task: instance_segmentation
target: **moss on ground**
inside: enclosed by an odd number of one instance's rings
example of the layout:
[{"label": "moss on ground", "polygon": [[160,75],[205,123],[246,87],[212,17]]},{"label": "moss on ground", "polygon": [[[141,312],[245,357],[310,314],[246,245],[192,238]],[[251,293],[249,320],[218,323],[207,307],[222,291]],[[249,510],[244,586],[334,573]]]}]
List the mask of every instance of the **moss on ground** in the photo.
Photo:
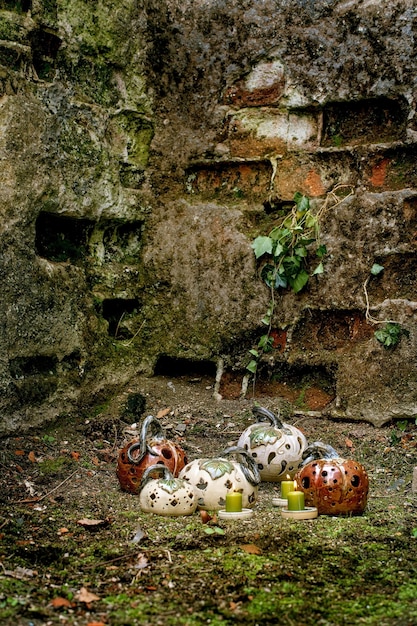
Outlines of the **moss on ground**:
[{"label": "moss on ground", "polygon": [[[368,469],[371,487],[368,505],[363,515],[350,517],[319,516],[316,520],[296,521],[283,519],[271,500],[278,490],[274,484],[263,483],[253,519],[235,523],[214,518],[205,525],[198,513],[185,518],[163,518],[141,513],[137,497],[120,491],[115,474],[115,464],[123,430],[111,402],[103,408],[103,414],[59,424],[44,433],[5,440],[0,445],[2,505],[0,523],[0,623],[5,626],[84,625],[94,622],[115,625],[185,626],[243,624],[323,626],[362,624],[369,626],[410,626],[417,623],[417,540],[416,497],[410,488],[417,429],[414,424],[377,430],[367,425],[334,423],[303,418],[305,434],[326,440],[340,450],[348,437],[350,448],[344,451],[360,460]],[[232,413],[205,414],[204,404],[191,406],[177,396],[177,409],[166,416],[166,424],[188,421],[186,436],[180,440],[190,457],[210,455],[234,439],[225,426],[231,422],[234,435],[247,426],[248,414],[246,403]],[[119,438],[116,442],[107,440],[109,418],[114,420]],[[150,414],[165,406],[145,393]],[[121,416],[124,404],[119,397],[117,407]],[[88,602],[83,589],[95,595]]]}]

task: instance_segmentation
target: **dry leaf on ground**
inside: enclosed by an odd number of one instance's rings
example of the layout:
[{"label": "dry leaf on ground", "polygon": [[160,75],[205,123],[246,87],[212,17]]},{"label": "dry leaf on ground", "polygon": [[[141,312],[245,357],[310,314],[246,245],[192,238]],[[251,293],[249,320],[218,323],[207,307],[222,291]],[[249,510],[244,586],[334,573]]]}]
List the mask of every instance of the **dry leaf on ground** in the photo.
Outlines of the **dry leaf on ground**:
[{"label": "dry leaf on ground", "polygon": [[92,602],[100,600],[100,598],[95,594],[91,592],[89,592],[87,588],[83,587],[82,586],[76,597],[76,600],[88,604]]},{"label": "dry leaf on ground", "polygon": [[246,545],[241,545],[240,548],[244,551],[249,554],[254,554],[256,555],[261,554],[262,550],[257,546],[254,544],[244,544]]}]

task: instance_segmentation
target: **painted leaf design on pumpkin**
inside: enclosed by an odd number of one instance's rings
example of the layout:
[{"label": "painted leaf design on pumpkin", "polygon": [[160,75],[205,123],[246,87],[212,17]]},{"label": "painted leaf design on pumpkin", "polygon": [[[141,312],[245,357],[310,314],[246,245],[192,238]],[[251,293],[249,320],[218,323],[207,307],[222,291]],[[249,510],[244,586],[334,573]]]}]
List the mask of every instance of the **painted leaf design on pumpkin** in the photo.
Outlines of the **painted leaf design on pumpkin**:
[{"label": "painted leaf design on pumpkin", "polygon": [[159,484],[160,488],[169,494],[171,494],[176,491],[180,488],[182,487],[182,483],[176,479],[175,478],[173,479],[160,479]]},{"label": "painted leaf design on pumpkin", "polygon": [[213,480],[217,479],[221,477],[225,474],[232,472],[234,468],[233,464],[226,460],[214,459],[210,459],[203,462],[200,466],[201,469],[207,471],[210,476]]},{"label": "painted leaf design on pumpkin", "polygon": [[272,426],[270,427],[264,425],[260,425],[253,428],[249,435],[251,447],[256,447],[262,445],[266,445],[273,444],[282,437],[282,433]]}]

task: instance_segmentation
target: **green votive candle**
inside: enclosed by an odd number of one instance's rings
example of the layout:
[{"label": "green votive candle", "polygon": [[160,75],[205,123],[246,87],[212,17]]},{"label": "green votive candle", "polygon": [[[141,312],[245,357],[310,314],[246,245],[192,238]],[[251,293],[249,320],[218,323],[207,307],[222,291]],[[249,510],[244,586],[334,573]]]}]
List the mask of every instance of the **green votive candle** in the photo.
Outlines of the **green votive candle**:
[{"label": "green votive candle", "polygon": [[238,492],[232,492],[227,494],[226,495],[226,512],[242,512],[242,494]]},{"label": "green votive candle", "polygon": [[305,503],[304,492],[300,491],[292,491],[287,494],[288,504],[288,511],[300,511],[305,509]]},{"label": "green votive candle", "polygon": [[281,498],[285,499],[286,497],[287,499],[287,494],[292,491],[294,491],[295,486],[294,481],[290,480],[286,480],[281,482]]}]

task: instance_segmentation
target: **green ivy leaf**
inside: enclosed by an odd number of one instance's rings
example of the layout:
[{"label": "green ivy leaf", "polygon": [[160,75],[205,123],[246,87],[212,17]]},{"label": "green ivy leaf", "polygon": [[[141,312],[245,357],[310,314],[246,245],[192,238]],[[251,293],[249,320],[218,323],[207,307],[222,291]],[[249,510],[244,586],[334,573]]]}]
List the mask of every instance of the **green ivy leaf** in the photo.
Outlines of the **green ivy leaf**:
[{"label": "green ivy leaf", "polygon": [[375,338],[386,348],[394,347],[399,342],[402,335],[408,336],[409,332],[396,323],[387,323],[384,327],[378,330],[374,334]]},{"label": "green ivy leaf", "polygon": [[281,288],[285,288],[288,286],[288,282],[286,277],[284,273],[277,272],[274,285],[275,289]]},{"label": "green ivy leaf", "polygon": [[313,272],[312,276],[313,275],[315,275],[322,274],[324,271],[324,267],[322,262],[320,262]]},{"label": "green ivy leaf", "polygon": [[273,241],[278,241],[285,237],[286,235],[285,231],[282,228],[276,227],[270,231],[269,236]]},{"label": "green ivy leaf", "polygon": [[269,264],[265,264],[262,269],[261,272],[261,276],[262,280],[266,283],[268,287],[272,286],[275,280],[276,268],[274,265]]},{"label": "green ivy leaf", "polygon": [[283,254],[285,249],[279,241],[277,241],[273,250],[274,257],[276,258],[282,255]]},{"label": "green ivy leaf", "polygon": [[299,192],[296,192],[294,196],[294,200],[297,206],[297,210],[300,212],[304,212],[308,210],[310,206],[309,198]]},{"label": "green ivy leaf", "polygon": [[305,237],[298,239],[298,244],[300,245],[307,246],[312,243],[316,241],[315,238],[303,238]]},{"label": "green ivy leaf", "polygon": [[286,273],[287,278],[291,285],[291,278],[293,279],[297,275],[301,265],[301,259],[293,254],[292,256],[288,256],[284,258],[283,262],[285,267]]},{"label": "green ivy leaf", "polygon": [[267,334],[266,335],[262,335],[258,343],[258,347],[264,351],[265,352],[270,352],[273,346],[273,338]]},{"label": "green ivy leaf", "polygon": [[384,269],[384,266],[382,266],[376,263],[374,263],[370,271],[372,275],[376,276],[381,273]]},{"label": "green ivy leaf", "polygon": [[246,367],[247,370],[253,374],[255,374],[256,373],[258,364],[257,361],[253,360],[252,359]]},{"label": "green ivy leaf", "polygon": [[304,246],[299,246],[294,251],[296,256],[304,258],[307,257],[308,253],[306,247]]},{"label": "green ivy leaf", "polygon": [[290,285],[294,293],[299,293],[304,287],[307,283],[309,279],[309,275],[303,268],[296,276],[295,278],[289,280]]},{"label": "green ivy leaf", "polygon": [[257,358],[259,357],[259,353],[258,351],[254,349],[250,349],[249,352],[251,355]]},{"label": "green ivy leaf", "polygon": [[273,245],[273,241],[270,237],[266,236],[259,236],[254,239],[251,245],[255,253],[257,259],[266,254],[272,254]]},{"label": "green ivy leaf", "polygon": [[322,258],[327,254],[327,250],[326,246],[322,244],[323,245],[318,246],[317,250],[316,251],[316,255],[318,258]]},{"label": "green ivy leaf", "polygon": [[311,213],[310,213],[306,216],[305,223],[306,228],[311,229],[316,227],[317,225],[317,218]]}]

